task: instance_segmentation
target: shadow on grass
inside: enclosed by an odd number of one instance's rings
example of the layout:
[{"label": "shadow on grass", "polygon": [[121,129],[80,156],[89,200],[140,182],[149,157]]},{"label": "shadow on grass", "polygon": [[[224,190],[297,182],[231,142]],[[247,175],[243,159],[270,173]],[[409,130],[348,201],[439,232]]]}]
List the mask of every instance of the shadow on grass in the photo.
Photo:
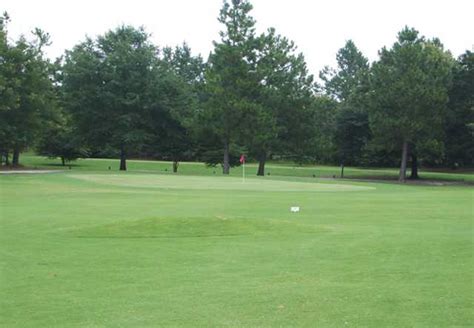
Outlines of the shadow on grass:
[{"label": "shadow on grass", "polygon": [[63,165],[60,163],[44,163],[46,164],[41,164],[41,166],[54,167],[64,168],[73,167],[83,167],[82,165],[76,164],[69,164]]}]

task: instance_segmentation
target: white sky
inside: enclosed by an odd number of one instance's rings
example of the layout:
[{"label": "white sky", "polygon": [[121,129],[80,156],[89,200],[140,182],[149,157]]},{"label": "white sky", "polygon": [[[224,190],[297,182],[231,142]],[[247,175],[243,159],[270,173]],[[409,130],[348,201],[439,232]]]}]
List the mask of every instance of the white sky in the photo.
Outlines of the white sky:
[{"label": "white sky", "polygon": [[[414,27],[427,37],[439,37],[447,49],[457,56],[474,47],[474,0],[392,0],[388,1],[378,0],[250,0],[254,6],[252,14],[257,21],[257,31],[262,32],[271,26],[276,28],[277,32],[295,41],[299,51],[303,52],[311,72],[317,76],[324,65],[334,66],[336,52],[349,39],[353,39],[356,44],[371,61],[377,60],[377,51],[384,45],[391,46],[395,40],[397,32],[406,25]],[[184,40],[190,45],[194,53],[201,53],[205,59],[212,48],[212,40],[218,40],[218,32],[221,28],[217,18],[223,0],[69,0],[1,0],[0,10],[8,12],[12,20],[9,29],[10,37],[16,39],[19,34],[27,34],[35,27],[39,27],[51,34],[53,43],[48,52],[49,57],[54,58],[84,39],[86,35],[95,36],[115,27],[122,23],[145,27],[152,36],[153,42],[159,46],[182,44]]]}]

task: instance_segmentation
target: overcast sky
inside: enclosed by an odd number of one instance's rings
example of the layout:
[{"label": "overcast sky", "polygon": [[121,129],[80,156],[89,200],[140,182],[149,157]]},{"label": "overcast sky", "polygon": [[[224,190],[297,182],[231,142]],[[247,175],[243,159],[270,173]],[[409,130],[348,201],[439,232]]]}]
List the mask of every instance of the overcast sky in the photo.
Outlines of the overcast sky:
[{"label": "overcast sky", "polygon": [[[316,75],[326,65],[334,65],[336,51],[343,46],[346,40],[353,39],[358,47],[372,61],[377,59],[377,52],[384,45],[390,46],[395,40],[397,32],[406,25],[414,27],[427,37],[438,37],[456,57],[467,50],[473,50],[474,42],[474,0],[429,1],[417,0],[333,0],[329,1],[307,0],[253,0],[254,9],[252,15],[257,21],[257,31],[262,32],[269,27],[275,27],[279,33],[293,40],[304,54],[311,72]],[[27,34],[35,27],[40,27],[51,35],[53,43],[47,53],[51,58],[55,58],[85,38],[85,35],[95,36],[124,23],[144,27],[153,37],[153,42],[160,46],[181,44],[184,40],[190,45],[194,53],[201,53],[205,59],[212,49],[212,41],[218,39],[218,31],[222,28],[216,19],[223,0],[83,0],[79,1],[53,0],[3,0],[0,5],[0,10],[8,12],[12,20],[9,26],[10,37],[15,38],[20,34]]]}]

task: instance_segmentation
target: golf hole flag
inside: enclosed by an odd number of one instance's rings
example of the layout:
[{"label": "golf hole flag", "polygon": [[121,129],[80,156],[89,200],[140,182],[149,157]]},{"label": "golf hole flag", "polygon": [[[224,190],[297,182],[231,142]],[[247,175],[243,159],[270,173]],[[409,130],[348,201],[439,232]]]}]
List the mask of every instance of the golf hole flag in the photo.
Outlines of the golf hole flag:
[{"label": "golf hole flag", "polygon": [[245,156],[243,153],[240,158],[240,162],[242,165],[242,181],[244,184],[245,180]]}]

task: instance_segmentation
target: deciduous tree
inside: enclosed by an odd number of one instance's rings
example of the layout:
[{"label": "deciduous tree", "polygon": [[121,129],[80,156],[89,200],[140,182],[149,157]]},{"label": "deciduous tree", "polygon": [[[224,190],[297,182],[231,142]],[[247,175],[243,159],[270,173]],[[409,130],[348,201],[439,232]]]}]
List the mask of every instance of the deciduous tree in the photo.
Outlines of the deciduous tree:
[{"label": "deciduous tree", "polygon": [[142,147],[147,137],[147,112],[149,104],[151,86],[154,81],[153,76],[157,58],[156,47],[150,43],[148,34],[142,29],[137,29],[130,26],[121,26],[93,40],[89,38],[67,53],[64,68],[64,85],[67,108],[72,114],[78,128],[78,132],[82,134],[89,144],[95,147],[112,147],[120,151],[120,170],[126,170],[126,164],[127,152]]},{"label": "deciduous tree", "polygon": [[45,59],[43,51],[45,46],[49,45],[49,35],[38,28],[33,31],[33,37],[31,41],[22,36],[16,41],[12,43],[8,41],[7,28],[8,16],[6,12],[0,19],[0,141],[0,145],[8,163],[8,152],[13,151],[12,163],[14,166],[19,165],[20,152],[34,143],[54,107],[52,103],[56,100],[52,82],[52,65]]}]

